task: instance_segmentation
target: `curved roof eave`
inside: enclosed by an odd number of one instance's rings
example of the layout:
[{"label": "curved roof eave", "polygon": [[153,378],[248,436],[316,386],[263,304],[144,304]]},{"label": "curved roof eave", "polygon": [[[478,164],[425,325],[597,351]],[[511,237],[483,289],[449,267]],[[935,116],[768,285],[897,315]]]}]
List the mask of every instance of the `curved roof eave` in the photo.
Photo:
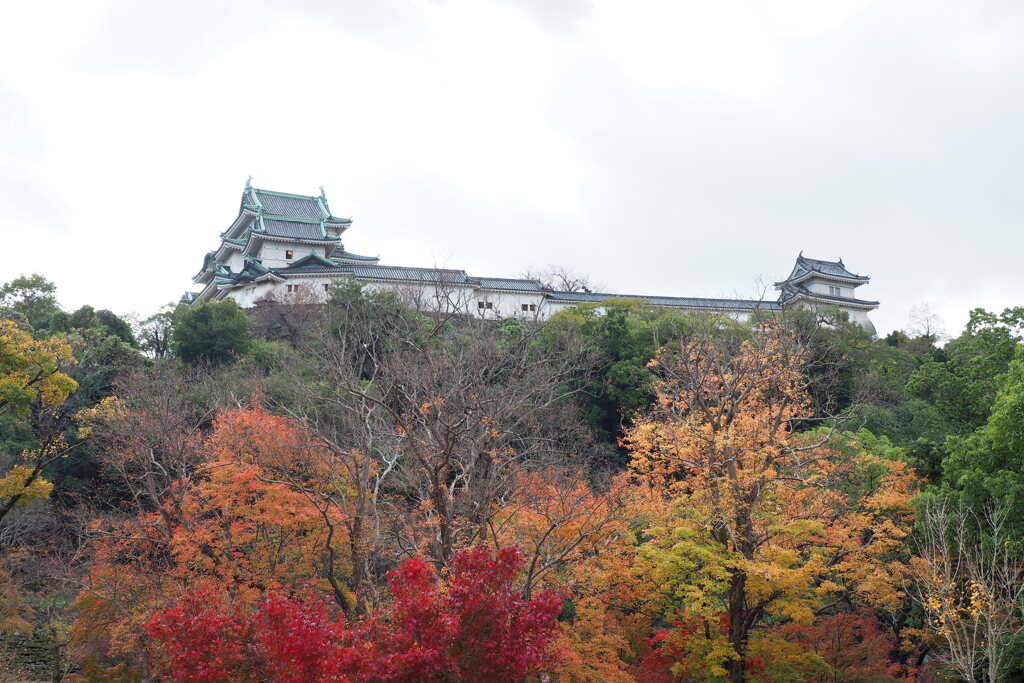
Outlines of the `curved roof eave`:
[{"label": "curved roof eave", "polygon": [[795,301],[802,300],[832,306],[858,308],[866,310],[873,310],[878,308],[880,302],[855,299],[847,299],[830,297],[826,295],[809,294],[801,292],[792,295],[783,302],[783,305],[788,305]]},{"label": "curved roof eave", "polygon": [[814,270],[804,272],[804,273],[796,277],[792,277],[785,280],[773,283],[775,287],[781,287],[787,284],[798,284],[813,278],[828,280],[851,285],[857,286],[869,283],[870,278],[866,276],[858,276],[851,278],[822,272]]}]

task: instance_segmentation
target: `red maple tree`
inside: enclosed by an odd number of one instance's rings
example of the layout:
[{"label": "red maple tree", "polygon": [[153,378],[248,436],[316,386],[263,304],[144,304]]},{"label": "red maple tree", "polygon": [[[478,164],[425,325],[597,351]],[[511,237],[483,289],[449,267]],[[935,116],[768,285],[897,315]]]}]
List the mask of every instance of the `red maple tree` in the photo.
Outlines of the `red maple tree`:
[{"label": "red maple tree", "polygon": [[385,612],[349,625],[341,615],[330,617],[324,603],[313,604],[273,595],[253,613],[244,613],[208,587],[187,593],[174,607],[155,613],[145,627],[154,644],[158,671],[165,679],[181,683],[363,681],[521,681],[553,664],[552,646],[561,609],[561,598],[548,590],[526,600],[513,586],[513,579],[522,568],[523,556],[517,548],[506,548],[493,555],[487,547],[481,546],[457,554],[449,582],[438,582],[430,564],[418,557],[406,560],[388,576],[395,603]]}]

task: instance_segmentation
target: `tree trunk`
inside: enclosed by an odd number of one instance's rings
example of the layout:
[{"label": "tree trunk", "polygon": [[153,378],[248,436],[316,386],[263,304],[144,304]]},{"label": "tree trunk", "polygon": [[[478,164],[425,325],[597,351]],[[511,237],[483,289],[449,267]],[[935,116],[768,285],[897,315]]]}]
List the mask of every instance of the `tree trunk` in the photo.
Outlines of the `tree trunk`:
[{"label": "tree trunk", "polygon": [[745,659],[748,635],[745,617],[745,591],[746,575],[736,570],[732,576],[729,591],[729,640],[738,658],[729,660],[727,667],[730,683],[742,683],[745,679]]},{"label": "tree trunk", "polygon": [[448,566],[452,558],[454,546],[452,501],[441,474],[437,474],[433,479],[431,497],[438,519],[437,540],[437,549],[435,553],[435,565],[440,569]]},{"label": "tree trunk", "polygon": [[365,594],[366,572],[365,558],[363,552],[363,517],[362,513],[357,513],[352,522],[350,534],[350,553],[352,564],[352,582],[357,612],[361,614],[367,614]]}]

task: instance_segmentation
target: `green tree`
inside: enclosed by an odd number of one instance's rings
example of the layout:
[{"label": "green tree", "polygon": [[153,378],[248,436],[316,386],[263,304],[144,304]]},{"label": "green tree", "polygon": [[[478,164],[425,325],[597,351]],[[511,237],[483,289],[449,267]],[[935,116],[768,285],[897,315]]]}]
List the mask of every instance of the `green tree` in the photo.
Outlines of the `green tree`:
[{"label": "green tree", "polygon": [[176,319],[173,334],[173,349],[182,360],[190,364],[206,362],[216,364],[223,363],[236,359],[248,350],[252,342],[249,332],[249,318],[232,299],[215,302],[204,302],[194,307],[182,310]]},{"label": "green tree", "polygon": [[[604,441],[616,444],[636,412],[650,404],[654,397],[655,376],[648,367],[657,349],[668,341],[686,336],[706,324],[691,313],[652,307],[642,300],[622,298],[608,300],[599,305],[584,305],[554,314],[538,335],[535,348],[544,352],[576,343],[587,347],[595,357],[592,372],[585,377],[574,378],[581,384],[577,389],[580,406],[588,423]],[[723,336],[730,333],[749,334],[723,318],[719,331]]]},{"label": "green tree", "polygon": [[1003,375],[1007,370],[1022,339],[1021,333],[1024,326],[1024,307],[1017,307],[996,315],[978,308],[973,311],[963,334],[949,343],[945,350],[949,360],[940,363],[927,358],[908,380],[908,393],[935,406],[950,434],[963,434],[971,432],[985,422],[989,414]]},{"label": "green tree", "polygon": [[59,312],[50,317],[48,328],[51,333],[56,332],[70,333],[74,332],[85,333],[91,331],[97,331],[104,335],[110,335],[133,347],[138,348],[138,343],[128,322],[124,320],[109,310],[102,310],[96,311],[91,305],[84,305],[74,312],[70,314]]},{"label": "green tree", "polygon": [[945,490],[968,506],[977,509],[992,503],[1010,509],[1008,520],[1024,539],[1024,419],[1024,346],[1020,346],[1003,379],[1002,386],[994,398],[992,411],[985,424],[969,435],[950,435],[944,445],[948,454],[943,462]]},{"label": "green tree", "polygon": [[34,330],[44,327],[51,317],[60,312],[56,297],[56,286],[42,275],[33,274],[28,276],[22,275],[0,286],[0,313],[6,317],[22,317]]}]

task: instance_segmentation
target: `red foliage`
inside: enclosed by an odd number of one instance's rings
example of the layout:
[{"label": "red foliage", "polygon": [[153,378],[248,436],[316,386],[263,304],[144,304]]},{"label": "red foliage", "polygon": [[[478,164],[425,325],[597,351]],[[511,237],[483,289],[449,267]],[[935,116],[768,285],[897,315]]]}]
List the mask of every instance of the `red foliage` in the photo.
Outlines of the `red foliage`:
[{"label": "red foliage", "polygon": [[775,628],[774,632],[791,642],[797,642],[805,651],[814,653],[822,658],[836,680],[856,682],[863,681],[916,681],[916,672],[911,668],[899,663],[896,659],[900,646],[898,639],[893,634],[883,631],[877,619],[867,609],[851,613],[844,613],[819,618],[813,625],[807,626],[794,623]]},{"label": "red foliage", "polygon": [[[892,634],[885,632],[869,610],[820,617],[811,625],[791,623],[769,629],[765,635],[779,640],[769,641],[768,655],[751,653],[744,660],[744,675],[748,681],[780,680],[779,672],[789,677],[800,675],[802,680],[832,680],[853,683],[894,683],[915,680],[914,671],[898,662],[899,642]],[[710,636],[724,637],[728,632],[728,616],[722,613],[718,622],[709,624],[696,617],[685,616],[674,622],[671,629],[658,629],[647,641],[648,650],[632,673],[642,683],[685,683],[708,680],[704,657]],[[791,643],[792,649],[779,648],[780,643]]]},{"label": "red foliage", "polygon": [[262,604],[254,615],[241,613],[206,589],[188,594],[173,608],[156,613],[145,628],[157,647],[160,673],[168,680],[184,683],[347,681],[519,681],[551,664],[551,648],[562,600],[548,591],[528,601],[512,588],[512,580],[523,565],[519,549],[503,549],[494,557],[485,546],[458,553],[447,592],[435,579],[433,570],[421,557],[408,560],[388,576],[395,602],[388,612],[353,625],[329,618],[323,605],[312,605],[275,596]]},{"label": "red foliage", "polygon": [[721,611],[717,616],[717,622],[707,623],[697,616],[683,615],[673,623],[671,629],[657,629],[647,641],[648,652],[641,659],[633,672],[635,678],[643,683],[684,683],[702,678],[691,675],[693,671],[703,670],[706,666],[703,656],[706,652],[709,636],[725,637],[728,632],[729,616]]},{"label": "red foliage", "polygon": [[281,683],[313,683],[319,681],[344,681],[341,671],[346,662],[344,650],[339,645],[345,632],[344,626],[329,619],[323,606],[274,597],[262,604],[255,615],[244,614],[208,588],[185,594],[175,607],[156,613],[145,626],[147,634],[157,642],[162,657],[160,668],[169,679],[183,683],[216,683],[234,681],[275,681]]},{"label": "red foliage", "polygon": [[213,683],[232,679],[249,680],[250,661],[254,659],[254,622],[240,617],[223,599],[207,589],[201,589],[184,595],[175,607],[161,611],[154,615],[145,626],[146,633],[157,642],[164,658],[161,666],[176,680],[183,683]]}]

